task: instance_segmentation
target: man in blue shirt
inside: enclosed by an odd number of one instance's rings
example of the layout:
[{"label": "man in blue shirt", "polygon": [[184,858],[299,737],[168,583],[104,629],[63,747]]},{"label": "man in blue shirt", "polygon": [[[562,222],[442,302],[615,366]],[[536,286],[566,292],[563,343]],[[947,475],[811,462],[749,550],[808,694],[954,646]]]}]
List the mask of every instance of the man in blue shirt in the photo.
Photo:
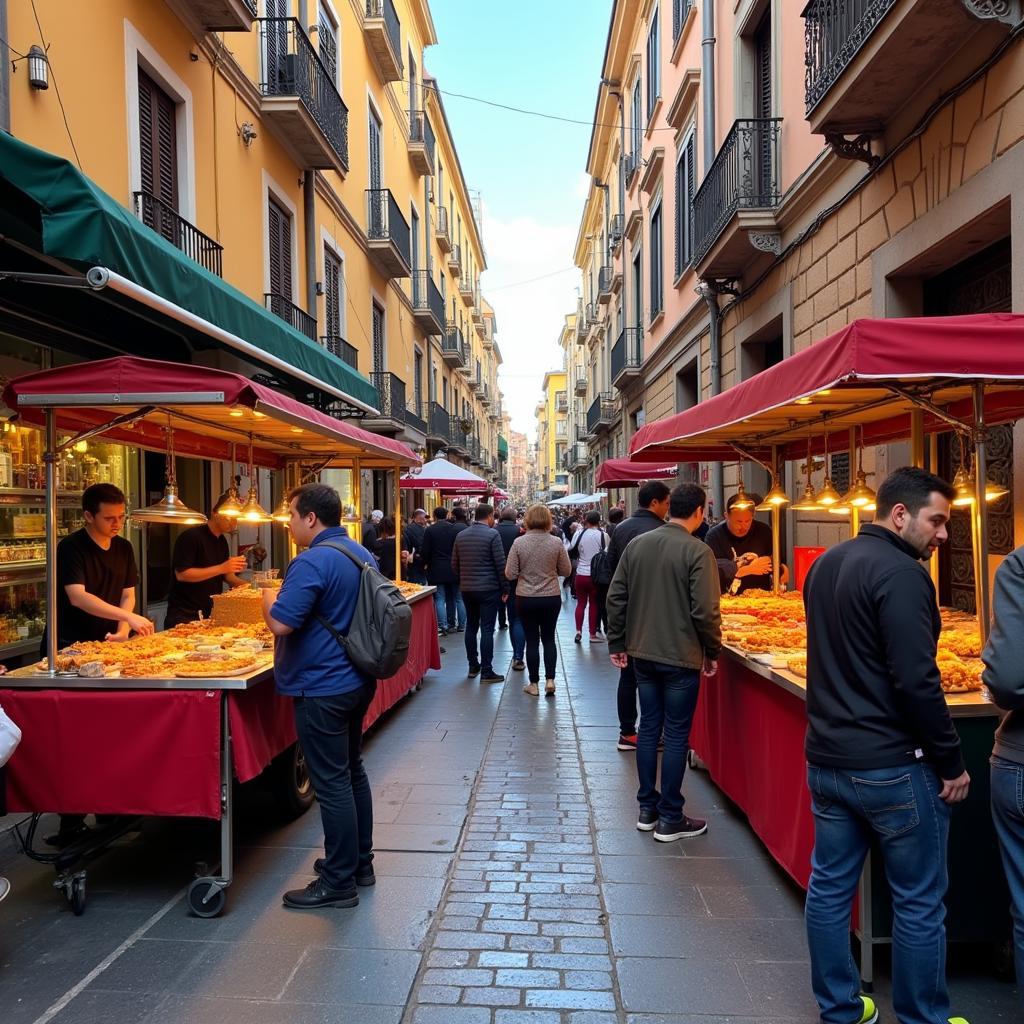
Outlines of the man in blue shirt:
[{"label": "man in blue shirt", "polygon": [[357,906],[357,885],[374,885],[372,841],[372,795],[361,757],[363,719],[376,691],[377,681],[356,670],[343,647],[319,619],[324,618],[341,635],[349,633],[357,601],[361,570],[332,544],[345,546],[366,563],[376,565],[370,552],[347,537],[340,525],[341,501],[337,491],[325,484],[306,484],[291,491],[289,528],[297,545],[307,548],[290,563],[280,590],[263,591],[263,616],[275,639],[275,675],[278,692],[294,698],[296,729],[320,806],[325,838],[325,856],[313,864],[318,877],[305,888],[284,893],[284,905],[298,909]]}]

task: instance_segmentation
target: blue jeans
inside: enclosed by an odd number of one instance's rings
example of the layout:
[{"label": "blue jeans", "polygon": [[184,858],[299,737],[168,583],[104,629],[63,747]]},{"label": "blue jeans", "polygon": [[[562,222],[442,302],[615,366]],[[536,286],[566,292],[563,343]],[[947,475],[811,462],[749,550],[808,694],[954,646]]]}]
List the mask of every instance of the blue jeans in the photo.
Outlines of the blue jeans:
[{"label": "blue jeans", "polygon": [[[699,671],[631,657],[630,662],[634,668],[639,696],[641,716],[637,742],[638,802],[642,810],[656,810],[662,822],[672,824],[682,821],[684,802],[681,789],[684,776],[690,730],[699,693],[700,679]],[[659,739],[663,736],[664,742],[661,764],[661,792],[657,789]]]},{"label": "blue jeans", "polygon": [[294,708],[296,729],[320,808],[324,834],[325,862],[322,877],[326,886],[334,890],[346,889],[353,885],[355,874],[370,867],[373,859],[372,844],[373,815],[371,789],[361,756],[364,717],[378,686],[375,680],[354,691],[334,696],[294,698]]},{"label": "blue jeans", "polygon": [[439,628],[453,630],[458,626],[464,628],[466,620],[466,611],[456,582],[435,584],[436,588],[434,599]]},{"label": "blue jeans", "polygon": [[893,916],[893,1005],[899,1024],[945,1024],[951,1013],[945,976],[946,950],[944,897],[947,889],[947,845],[951,808],[937,797],[942,784],[933,770],[920,762],[880,769],[849,770],[807,766],[815,828],[815,843],[805,909],[813,988],[823,1024],[852,1024],[861,1018],[860,979],[850,949],[850,915],[862,870],[873,837],[879,840],[892,900]]},{"label": "blue jeans", "polygon": [[992,813],[1012,902],[1011,911],[1014,923],[1015,958],[1018,992],[1024,1002],[1024,765],[993,755],[991,759],[991,795]]},{"label": "blue jeans", "polygon": [[507,602],[498,607],[505,608],[506,612],[513,652],[513,661],[523,661],[526,640],[524,626],[519,616],[515,588],[515,583],[512,583]]},{"label": "blue jeans", "polygon": [[[470,667],[480,666],[484,675],[493,671],[493,644],[498,605],[502,597],[499,590],[484,592],[464,592],[462,596],[466,607],[466,621],[465,644]],[[478,630],[480,634],[479,641],[479,658],[477,647],[477,634]]]}]

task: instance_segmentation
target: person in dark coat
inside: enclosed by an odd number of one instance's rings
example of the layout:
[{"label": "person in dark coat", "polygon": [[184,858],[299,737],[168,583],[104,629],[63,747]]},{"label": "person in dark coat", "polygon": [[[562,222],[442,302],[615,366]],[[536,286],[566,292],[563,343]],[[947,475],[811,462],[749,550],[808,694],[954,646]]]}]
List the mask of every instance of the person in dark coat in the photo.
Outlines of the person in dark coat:
[{"label": "person in dark coat", "polygon": [[412,520],[404,527],[402,544],[403,556],[403,566],[402,575],[406,581],[421,584],[427,583],[422,558],[423,541],[427,525],[427,515],[425,510],[419,507],[414,511]]},{"label": "person in dark coat", "polygon": [[[499,606],[499,627],[504,628],[503,621],[506,617],[513,649],[512,669],[517,670],[524,670],[525,634],[522,624],[519,620],[516,605],[516,580],[511,580],[510,585],[510,593],[507,601]],[[502,510],[496,529],[501,540],[507,562],[508,555],[513,543],[524,533],[516,521],[516,511],[514,507],[508,506]]]},{"label": "person in dark coat", "polygon": [[438,506],[434,511],[434,523],[424,530],[422,557],[428,583],[436,587],[435,600],[439,629],[442,635],[456,631],[458,621],[457,598],[458,594],[457,579],[451,565],[451,557],[455,539],[461,531],[456,524],[447,520],[447,509]]}]

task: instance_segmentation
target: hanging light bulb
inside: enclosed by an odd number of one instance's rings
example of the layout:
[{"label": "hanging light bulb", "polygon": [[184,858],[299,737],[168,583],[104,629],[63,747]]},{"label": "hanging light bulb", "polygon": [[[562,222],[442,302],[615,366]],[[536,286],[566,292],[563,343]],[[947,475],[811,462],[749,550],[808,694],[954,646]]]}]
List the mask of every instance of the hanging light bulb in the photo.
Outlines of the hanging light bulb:
[{"label": "hanging light bulb", "polygon": [[1005,487],[995,482],[990,479],[986,479],[985,486],[985,499],[987,503],[992,502],[1004,497],[1009,494],[1009,490]]},{"label": "hanging light bulb", "polygon": [[276,522],[283,524],[289,523],[291,511],[289,502],[287,496],[285,496],[272,514],[272,519]]},{"label": "hanging light bulb", "polygon": [[858,456],[858,468],[853,486],[847,496],[850,505],[859,509],[864,508],[874,502],[876,496],[874,490],[868,486],[863,468],[864,435],[861,427],[861,441]]},{"label": "hanging light bulb", "polygon": [[160,501],[145,508],[133,511],[131,515],[133,523],[143,523],[185,525],[197,525],[207,522],[207,517],[201,513],[192,510],[179,498],[175,475],[175,463],[170,415],[168,413],[166,468],[166,483],[163,496]]},{"label": "hanging light bulb", "polygon": [[815,497],[815,501],[818,506],[827,508],[840,502],[842,498],[835,488],[829,475],[828,450],[828,426],[825,422],[824,442],[825,442],[824,460],[825,474],[822,487]]},{"label": "hanging light bulb", "polygon": [[236,454],[236,446],[234,441],[231,446],[231,483],[225,498],[213,513],[232,519],[238,519],[241,513],[242,505],[235,482]]},{"label": "hanging light bulb", "polygon": [[249,445],[249,476],[250,484],[247,498],[241,509],[238,517],[239,521],[247,524],[256,525],[273,521],[269,513],[263,508],[258,499],[258,479],[253,461],[253,438],[250,432]]},{"label": "hanging light bulb", "polygon": [[729,507],[733,509],[742,510],[749,510],[755,508],[755,502],[746,494],[742,480],[738,485],[737,492]]},{"label": "hanging light bulb", "polygon": [[819,511],[820,507],[817,502],[812,482],[812,469],[811,438],[808,434],[806,469],[806,484],[800,499],[791,506],[794,511]]},{"label": "hanging light bulb", "polygon": [[784,505],[789,503],[790,499],[784,488],[779,484],[773,474],[772,481],[772,485],[767,493],[761,503],[755,506],[757,511],[771,511]]}]

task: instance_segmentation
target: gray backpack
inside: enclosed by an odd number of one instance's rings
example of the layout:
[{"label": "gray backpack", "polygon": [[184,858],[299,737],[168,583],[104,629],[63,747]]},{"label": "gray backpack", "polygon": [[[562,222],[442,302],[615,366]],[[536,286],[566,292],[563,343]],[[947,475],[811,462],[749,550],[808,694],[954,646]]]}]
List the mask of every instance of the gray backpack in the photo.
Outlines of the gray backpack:
[{"label": "gray backpack", "polygon": [[348,634],[343,636],[319,613],[316,618],[346,651],[353,665],[359,670],[375,679],[386,679],[393,675],[405,664],[409,653],[412,619],[412,609],[396,585],[369,562],[365,562],[342,544],[326,541],[322,544],[340,551],[355,563],[361,571],[357,602]]}]

